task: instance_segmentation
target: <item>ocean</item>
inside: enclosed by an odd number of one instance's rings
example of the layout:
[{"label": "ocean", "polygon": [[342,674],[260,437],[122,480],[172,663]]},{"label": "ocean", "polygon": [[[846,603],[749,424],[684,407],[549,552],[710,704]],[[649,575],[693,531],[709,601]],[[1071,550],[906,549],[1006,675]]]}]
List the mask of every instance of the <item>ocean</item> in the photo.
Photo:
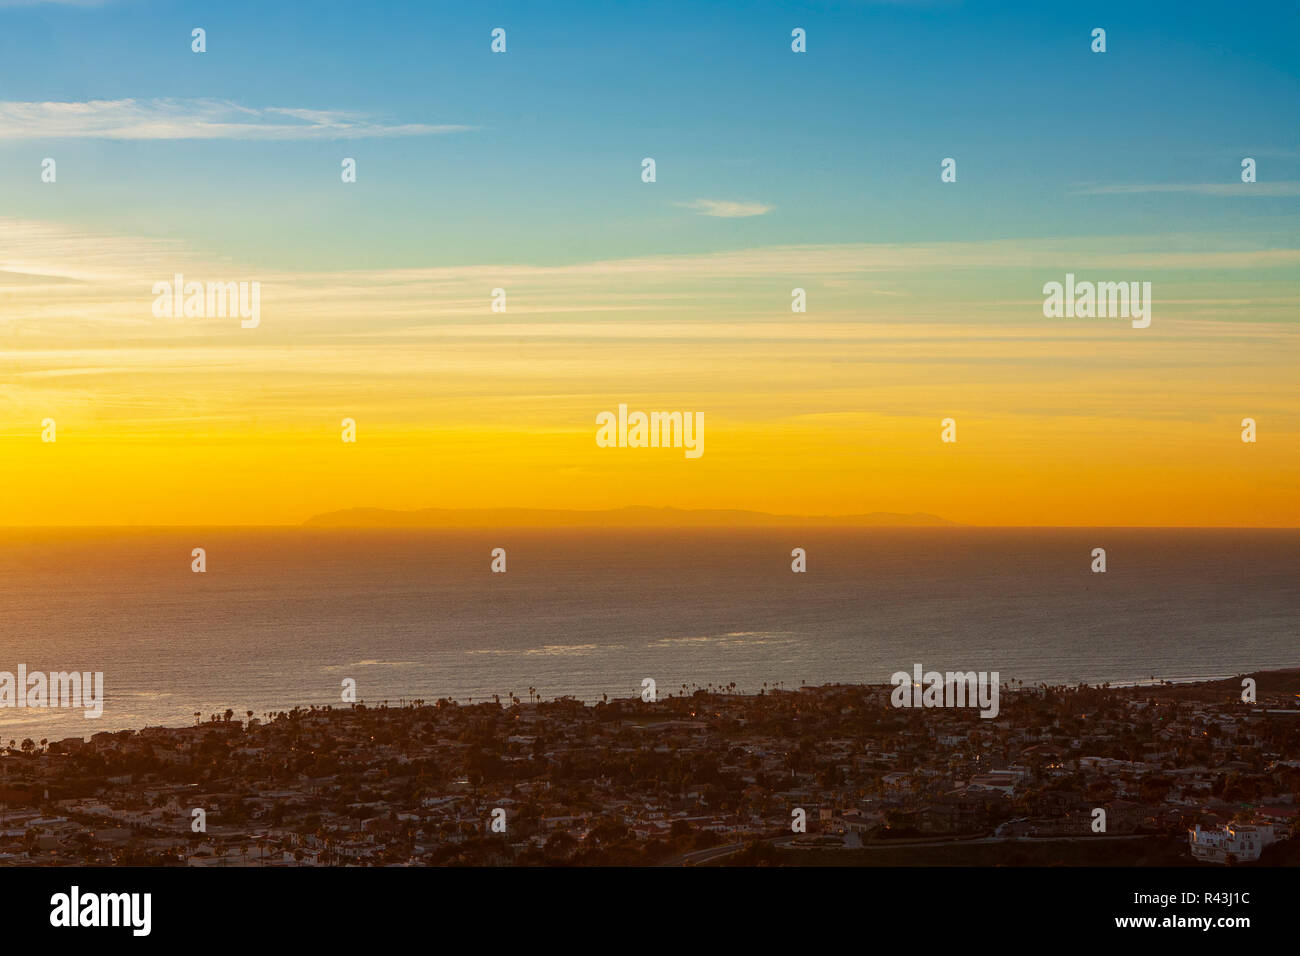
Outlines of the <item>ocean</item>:
[{"label": "ocean", "polygon": [[[748,693],[779,684],[886,683],[897,669],[986,670],[1029,684],[1211,678],[1300,664],[1300,531],[1099,529],[472,530],[228,529],[11,529],[0,531],[0,671],[103,671],[106,701],[99,720],[70,709],[0,709],[0,738],[41,740],[156,725],[185,725],[230,708],[239,716],[341,702],[341,682],[351,677],[366,704],[450,697],[458,700],[571,695],[586,700],[640,695],[644,677],[655,679],[659,696],[713,686]],[[490,573],[491,550],[506,548],[507,573]],[[1093,548],[1106,548],[1107,573],[1091,573]],[[794,547],[807,550],[807,573],[791,573]],[[191,572],[191,551],[206,549],[207,573]]]}]

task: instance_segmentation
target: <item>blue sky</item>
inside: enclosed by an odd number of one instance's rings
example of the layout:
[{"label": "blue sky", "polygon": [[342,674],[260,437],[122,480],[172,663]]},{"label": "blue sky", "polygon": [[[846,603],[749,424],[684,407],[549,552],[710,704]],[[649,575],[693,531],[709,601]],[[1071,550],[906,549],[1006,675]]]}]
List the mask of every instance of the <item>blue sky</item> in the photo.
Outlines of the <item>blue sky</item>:
[{"label": "blue sky", "polygon": [[[1300,197],[1298,53],[1300,18],[1295,4],[803,3],[193,4],[121,1],[93,5],[0,3],[0,99],[10,104],[169,99],[180,114],[207,100],[257,111],[287,109],[354,113],[370,124],[469,127],[455,132],[357,137],[165,139],[41,136],[38,125],[17,137],[0,122],[0,179],[7,183],[4,215],[183,240],[210,255],[284,268],[373,268],[510,261],[539,264],[807,243],[906,242],[1175,233],[1212,234],[1226,244],[1292,245]],[[1137,190],[1238,183],[1241,157],[1257,158],[1260,183],[1282,195]],[[738,219],[702,215],[696,200],[753,203],[770,211]],[[338,179],[343,156],[358,159],[359,183],[344,187]],[[59,160],[57,189],[38,182],[44,156]],[[808,30],[808,53],[791,54],[788,35],[795,25]],[[939,183],[939,160],[957,158],[958,183]],[[657,158],[658,183],[640,183],[643,156]],[[207,29],[208,53],[190,53],[189,31]],[[508,53],[491,54],[489,31],[508,30]],[[1090,52],[1090,30],[1107,29],[1108,53]]]}]

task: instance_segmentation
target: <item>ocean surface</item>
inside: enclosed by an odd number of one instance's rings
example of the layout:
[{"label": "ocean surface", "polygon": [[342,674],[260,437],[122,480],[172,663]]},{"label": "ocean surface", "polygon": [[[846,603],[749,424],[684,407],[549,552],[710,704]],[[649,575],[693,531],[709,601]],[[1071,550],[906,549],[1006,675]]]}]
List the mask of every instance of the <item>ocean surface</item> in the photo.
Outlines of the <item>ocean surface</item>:
[{"label": "ocean surface", "polygon": [[[365,703],[517,696],[639,696],[643,677],[655,678],[660,696],[712,685],[749,693],[774,684],[885,683],[896,669],[985,670],[1030,684],[1208,678],[1300,664],[1300,530],[937,529],[656,531],[599,530],[429,531],[305,529],[0,530],[0,671],[103,671],[106,701],[102,718],[87,720],[79,710],[0,709],[0,737],[39,740],[155,725],[185,725],[230,708],[239,716],[340,702],[341,681],[351,677]],[[507,549],[507,573],[490,573],[491,549]],[[793,547],[807,549],[807,573],[791,573]],[[1107,573],[1089,571],[1095,546],[1107,549]],[[191,572],[191,550],[206,548],[207,573]]]}]

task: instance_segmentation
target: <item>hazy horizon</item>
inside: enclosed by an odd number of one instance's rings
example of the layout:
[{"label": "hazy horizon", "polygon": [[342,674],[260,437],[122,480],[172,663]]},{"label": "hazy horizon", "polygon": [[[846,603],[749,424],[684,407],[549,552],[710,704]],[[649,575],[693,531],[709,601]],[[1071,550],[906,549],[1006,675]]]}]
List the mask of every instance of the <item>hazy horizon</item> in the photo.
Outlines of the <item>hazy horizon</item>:
[{"label": "hazy horizon", "polygon": [[[603,527],[612,530],[752,530],[811,527],[821,530],[993,530],[1004,529],[1027,530],[1144,530],[1287,531],[1300,530],[1300,525],[1150,524],[995,524],[960,523],[934,516],[940,523],[904,523],[844,525],[825,524],[803,525],[794,522],[802,518],[828,520],[855,515],[772,515],[762,512],[751,512],[789,520],[793,523],[739,524],[616,524],[567,525],[559,522],[545,525],[504,525],[500,523],[438,525],[434,524],[314,523],[314,519],[331,516],[331,511],[296,522],[268,523],[189,523],[167,524],[130,523],[58,524],[0,524],[0,531],[11,531],[120,529],[125,530],[252,529],[373,530],[451,531],[509,529],[515,526],[521,530],[544,530],[548,528],[600,531]],[[496,509],[457,509],[462,513],[516,510],[511,508]],[[590,515],[615,514],[624,508],[592,510]],[[395,514],[417,514],[424,509],[415,509],[409,512],[391,512]],[[553,509],[559,513],[568,513],[570,509]],[[543,512],[551,509],[519,509]],[[706,512],[723,509],[698,509]],[[640,508],[646,506],[624,506],[628,508]]]}]

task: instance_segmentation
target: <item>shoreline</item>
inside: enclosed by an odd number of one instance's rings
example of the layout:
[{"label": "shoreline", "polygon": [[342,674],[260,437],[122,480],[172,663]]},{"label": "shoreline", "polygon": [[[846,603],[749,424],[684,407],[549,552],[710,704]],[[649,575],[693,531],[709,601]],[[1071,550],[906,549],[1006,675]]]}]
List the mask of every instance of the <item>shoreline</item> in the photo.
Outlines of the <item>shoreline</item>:
[{"label": "shoreline", "polygon": [[[1238,693],[1241,680],[1247,677],[1255,678],[1261,695],[1281,685],[1300,698],[1300,664],[1228,675],[1170,679],[1152,678],[1094,684],[1082,682],[1039,682],[1016,687],[1003,679],[1000,693],[1015,695],[1038,692],[1040,687],[1076,689],[1083,688],[1139,692],[1208,689],[1218,687]],[[418,700],[431,707],[441,699],[462,707],[498,703],[502,710],[508,709],[508,703],[490,696],[461,698],[443,697],[426,698],[399,696],[395,698],[357,699],[356,706],[373,709],[413,707]],[[129,726],[89,730],[79,738],[84,742],[99,734],[137,734],[149,730],[182,730],[210,723],[212,717],[232,711],[231,723],[244,724],[248,709],[227,707],[217,714],[206,714],[204,719],[194,723],[133,724]],[[769,686],[766,695],[812,692],[830,688],[891,690],[893,685],[885,683],[851,682],[828,682],[787,687],[782,684]],[[300,703],[252,712],[255,719],[291,712],[347,711],[354,708],[352,704],[336,703],[324,704]],[[662,694],[660,701],[703,694],[731,699],[759,698],[765,695],[759,692],[728,691],[720,687],[711,693],[705,688],[697,688],[693,694]],[[562,694],[547,699],[539,692],[533,700],[520,700],[521,705],[573,700],[587,708],[602,704],[601,698],[584,699]],[[10,731],[0,718],[0,753],[6,749]],[[607,704],[640,702],[640,697],[630,695],[626,697],[606,697]],[[78,734],[73,733],[48,742],[53,743],[78,739]],[[30,708],[0,708],[0,715],[9,711]],[[31,736],[18,731],[15,736]]]}]

